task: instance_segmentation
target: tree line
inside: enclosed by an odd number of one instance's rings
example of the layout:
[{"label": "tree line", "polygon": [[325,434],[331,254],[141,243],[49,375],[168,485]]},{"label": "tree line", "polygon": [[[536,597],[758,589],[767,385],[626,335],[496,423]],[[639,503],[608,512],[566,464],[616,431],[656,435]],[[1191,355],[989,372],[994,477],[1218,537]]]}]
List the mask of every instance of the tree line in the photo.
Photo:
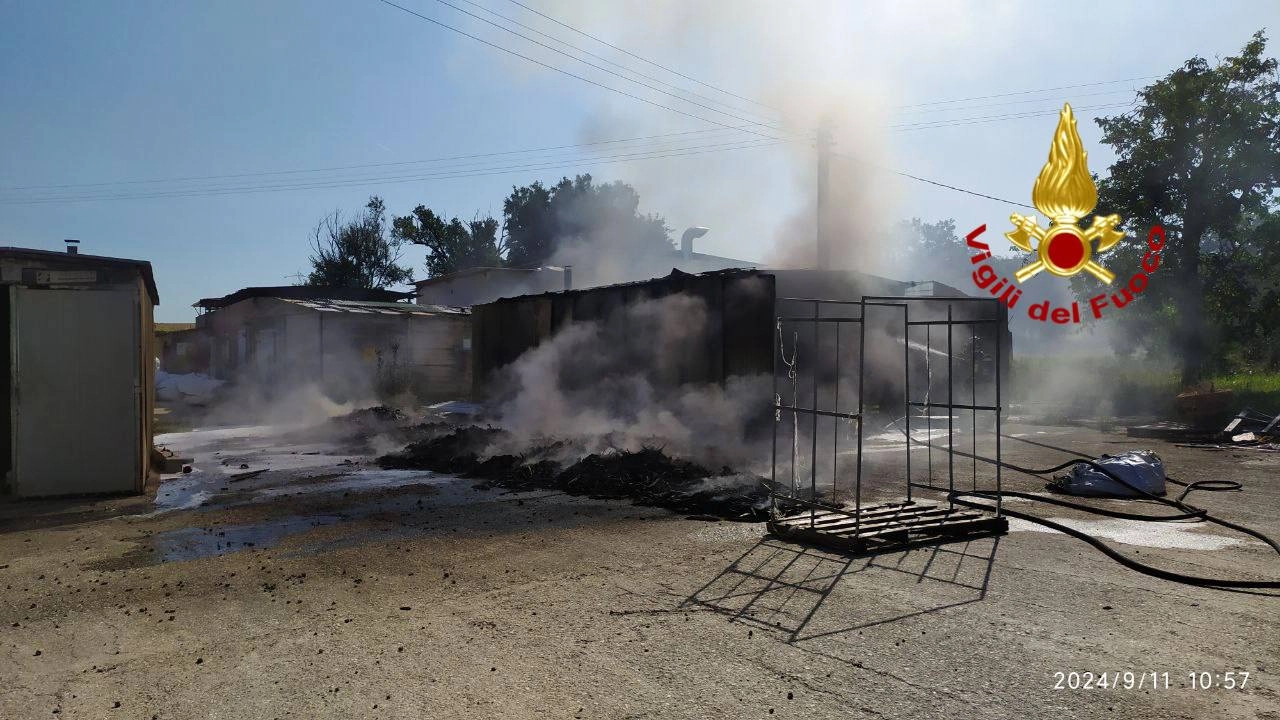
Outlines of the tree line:
[{"label": "tree line", "polygon": [[673,249],[669,229],[661,216],[639,213],[639,196],[633,187],[623,182],[597,183],[588,173],[547,186],[540,182],[514,188],[503,204],[502,219],[477,216],[465,221],[419,205],[408,214],[387,220],[384,200],[372,196],[361,215],[345,221],[337,210],[322,220],[312,232],[312,270],[306,281],[306,285],[353,287],[386,287],[412,281],[413,270],[401,264],[401,251],[406,244],[426,247],[426,276],[435,277],[475,267],[537,267],[551,262],[562,248],[573,245],[615,245],[637,253]]}]

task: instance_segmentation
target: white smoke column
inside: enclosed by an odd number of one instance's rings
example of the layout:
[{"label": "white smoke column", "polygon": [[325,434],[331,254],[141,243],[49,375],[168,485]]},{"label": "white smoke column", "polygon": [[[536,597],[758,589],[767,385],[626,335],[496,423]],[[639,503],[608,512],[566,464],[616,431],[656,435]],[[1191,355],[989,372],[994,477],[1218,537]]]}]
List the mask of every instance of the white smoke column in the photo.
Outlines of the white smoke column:
[{"label": "white smoke column", "polygon": [[[688,145],[762,140],[761,135],[794,138],[778,148],[723,151],[595,169],[599,179],[620,179],[635,185],[642,199],[642,212],[659,212],[668,219],[676,235],[689,224],[712,227],[700,250],[780,267],[813,267],[816,226],[816,161],[812,135],[824,124],[831,128],[836,154],[831,163],[829,215],[833,267],[894,274],[879,252],[885,243],[885,230],[901,216],[896,207],[901,179],[876,167],[897,167],[892,141],[911,137],[890,135],[894,105],[920,99],[897,97],[899,82],[933,78],[941,71],[961,78],[967,70],[960,61],[974,44],[1005,36],[1015,18],[1010,8],[985,6],[979,11],[964,3],[911,1],[891,3],[769,2],[762,0],[722,0],[696,3],[656,0],[642,7],[616,3],[547,2],[539,10],[702,81],[769,105],[768,109],[680,78],[525,13],[519,16],[580,46],[701,95],[692,102],[729,106],[725,110],[747,120],[763,119],[782,131],[761,127],[735,132],[673,113],[653,110],[634,100],[601,90],[598,105],[583,123],[582,142],[692,130],[708,132],[684,143]],[[733,127],[745,123],[593,71],[601,81]]]},{"label": "white smoke column", "polygon": [[498,424],[510,433],[514,448],[495,448],[495,452],[517,451],[547,440],[567,440],[585,453],[613,447],[634,450],[646,445],[662,448],[672,455],[685,457],[718,469],[721,465],[758,466],[765,443],[751,436],[753,417],[766,415],[769,377],[731,378],[723,384],[680,382],[684,359],[701,351],[709,318],[707,306],[700,298],[679,294],[629,305],[601,323],[583,322],[570,325],[502,370],[497,378]]}]

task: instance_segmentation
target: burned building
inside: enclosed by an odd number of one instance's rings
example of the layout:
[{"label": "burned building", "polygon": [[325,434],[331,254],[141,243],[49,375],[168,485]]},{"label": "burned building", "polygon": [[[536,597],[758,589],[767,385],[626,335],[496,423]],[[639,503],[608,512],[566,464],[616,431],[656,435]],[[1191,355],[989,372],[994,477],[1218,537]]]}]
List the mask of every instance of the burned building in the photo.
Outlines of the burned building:
[{"label": "burned building", "polygon": [[[692,335],[667,350],[672,361],[657,369],[659,385],[674,386],[691,383],[722,383],[734,376],[772,375],[779,342],[778,318],[815,312],[813,300],[856,302],[864,296],[882,296],[930,298],[967,297],[958,290],[936,282],[906,283],[854,271],[786,270],[724,270],[693,275],[674,269],[669,276],[646,281],[502,299],[472,308],[473,365],[472,370],[475,397],[484,398],[497,371],[575,323],[617,323],[620,311],[644,301],[678,295],[699,299],[709,316]],[[873,312],[868,315],[869,328],[890,327],[901,320],[890,314]],[[807,353],[828,340],[796,336],[796,350]],[[1001,365],[1007,369],[1011,338],[1003,315]],[[974,311],[964,303],[956,303],[956,320]],[[919,304],[921,313],[937,313],[938,303]],[[996,348],[994,336],[985,345]]]},{"label": "burned building", "polygon": [[470,388],[470,314],[466,309],[401,302],[405,294],[382,290],[291,286],[246,288],[223,297],[199,300],[196,336],[188,341],[207,345],[209,376],[274,392],[311,384],[335,400],[363,400],[408,394],[426,402],[468,396]]},{"label": "burned building", "polygon": [[153,308],[159,301],[150,262],[77,254],[73,245],[66,253],[12,247],[0,248],[0,382],[0,426],[0,492],[22,497],[137,492],[142,491],[149,469],[153,422],[154,360]]},{"label": "burned building", "polygon": [[155,337],[159,366],[168,372],[178,374],[206,372],[209,364],[208,344],[204,342],[194,323],[156,323]]}]

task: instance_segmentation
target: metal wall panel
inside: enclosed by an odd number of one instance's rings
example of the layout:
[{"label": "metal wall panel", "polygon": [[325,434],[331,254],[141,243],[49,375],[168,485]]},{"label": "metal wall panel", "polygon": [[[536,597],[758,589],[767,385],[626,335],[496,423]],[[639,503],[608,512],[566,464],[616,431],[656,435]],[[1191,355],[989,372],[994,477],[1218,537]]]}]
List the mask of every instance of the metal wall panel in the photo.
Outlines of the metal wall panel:
[{"label": "metal wall panel", "polygon": [[486,397],[493,375],[528,351],[574,323],[619,321],[620,313],[642,301],[682,294],[701,299],[707,307],[706,324],[696,341],[666,349],[672,363],[654,370],[656,383],[666,388],[691,383],[722,383],[732,376],[766,375],[771,371],[774,293],[774,279],[771,274],[746,270],[692,275],[675,271],[671,275],[649,281],[506,299],[472,307],[473,354],[472,359],[473,396],[478,399]]},{"label": "metal wall panel", "polygon": [[60,290],[15,288],[13,314],[13,382],[14,490],[19,496],[37,496],[140,491],[143,485],[141,447],[143,388],[138,293],[127,290]]}]

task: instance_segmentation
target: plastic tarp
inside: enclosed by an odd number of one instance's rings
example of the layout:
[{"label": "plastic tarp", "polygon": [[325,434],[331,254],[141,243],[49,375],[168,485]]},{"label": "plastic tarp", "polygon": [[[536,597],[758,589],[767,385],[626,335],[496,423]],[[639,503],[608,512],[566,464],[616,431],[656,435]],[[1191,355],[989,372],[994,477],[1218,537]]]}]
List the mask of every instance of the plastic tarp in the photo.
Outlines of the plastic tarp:
[{"label": "plastic tarp", "polygon": [[[1166,493],[1165,469],[1161,460],[1153,451],[1138,450],[1112,455],[1104,455],[1094,461],[1129,484],[1153,495],[1162,496]],[[1080,463],[1073,466],[1069,474],[1055,480],[1053,488],[1072,495],[1114,497],[1139,497],[1144,495],[1119,482],[1088,464]]]},{"label": "plastic tarp", "polygon": [[199,373],[185,374],[171,374],[158,369],[155,378],[156,396],[158,400],[170,402],[180,401],[196,405],[203,405],[212,400],[217,389],[224,384],[223,381]]},{"label": "plastic tarp", "polygon": [[428,410],[442,414],[449,414],[469,416],[473,417],[482,414],[484,409],[482,405],[474,403],[458,400],[452,400],[438,403],[428,406]]}]

